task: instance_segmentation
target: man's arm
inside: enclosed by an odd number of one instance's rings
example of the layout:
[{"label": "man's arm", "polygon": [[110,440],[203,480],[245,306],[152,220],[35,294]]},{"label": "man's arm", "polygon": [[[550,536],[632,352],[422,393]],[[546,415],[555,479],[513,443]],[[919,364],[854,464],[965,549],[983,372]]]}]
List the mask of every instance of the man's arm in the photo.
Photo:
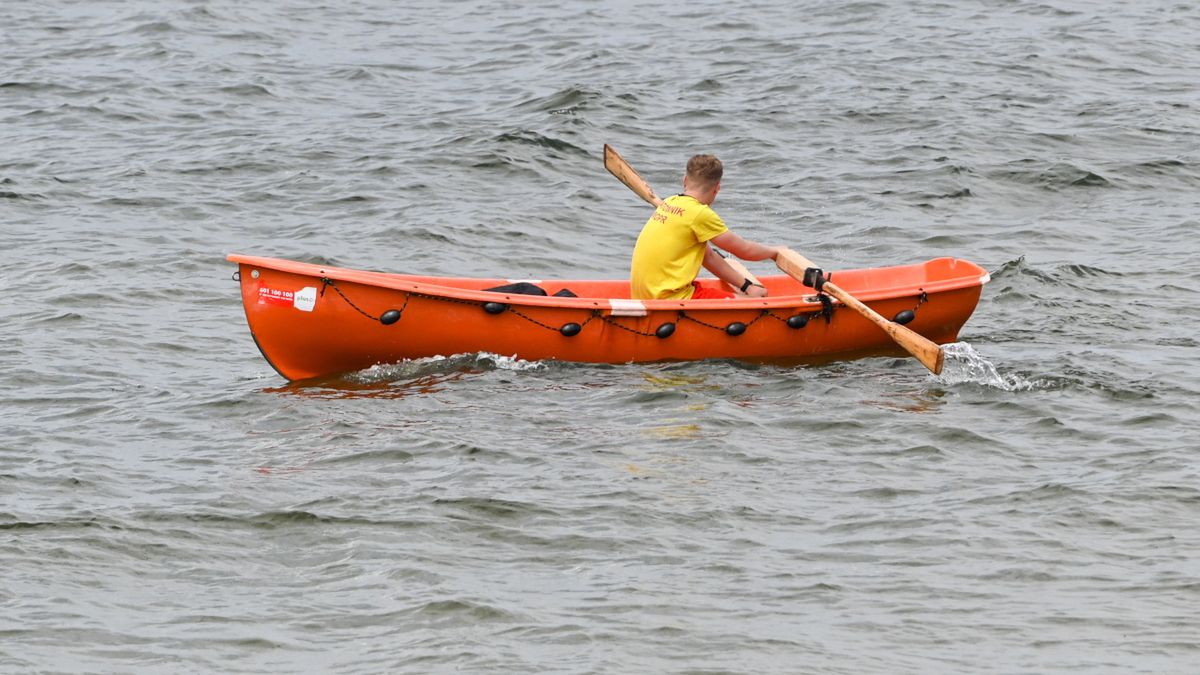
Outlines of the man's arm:
[{"label": "man's arm", "polygon": [[734,288],[740,288],[744,280],[741,274],[734,270],[730,264],[711,247],[706,247],[704,258],[702,263],[704,268],[717,277]]},{"label": "man's arm", "polygon": [[[702,264],[704,268],[739,292],[746,280],[742,273],[736,270],[719,254],[711,246],[707,246]],[[763,297],[767,295],[766,289],[758,285],[751,285],[745,290],[745,295],[752,297]]]},{"label": "man's arm", "polygon": [[781,247],[769,246],[741,238],[732,231],[727,231],[709,240],[715,245],[731,253],[739,258],[752,261],[768,259],[774,259]]}]

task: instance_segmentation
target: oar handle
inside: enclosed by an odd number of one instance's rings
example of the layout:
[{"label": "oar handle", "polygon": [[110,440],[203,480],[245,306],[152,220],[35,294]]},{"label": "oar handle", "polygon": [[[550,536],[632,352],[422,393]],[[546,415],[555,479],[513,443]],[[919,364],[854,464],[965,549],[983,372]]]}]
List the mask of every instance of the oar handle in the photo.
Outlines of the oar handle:
[{"label": "oar handle", "polygon": [[777,253],[776,260],[776,265],[783,271],[807,286],[816,287],[816,278],[821,276],[821,270],[814,263],[795,251],[788,248],[784,248]]}]

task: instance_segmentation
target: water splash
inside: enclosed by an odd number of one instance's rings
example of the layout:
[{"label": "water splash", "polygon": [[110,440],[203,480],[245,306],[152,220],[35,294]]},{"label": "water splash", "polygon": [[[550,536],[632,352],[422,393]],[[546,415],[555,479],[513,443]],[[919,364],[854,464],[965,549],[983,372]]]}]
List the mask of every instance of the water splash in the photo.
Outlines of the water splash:
[{"label": "water splash", "polygon": [[507,356],[486,352],[482,352],[474,355],[476,364],[488,368],[499,370],[516,371],[520,372],[525,371],[541,370],[548,366],[544,361],[529,361],[521,359],[515,356]]},{"label": "water splash", "polygon": [[993,364],[979,354],[969,343],[956,342],[943,345],[945,358],[942,372],[937,378],[940,383],[952,385],[961,384],[976,384],[1008,391],[1025,391],[1033,389],[1038,386],[1037,382],[1028,380],[1016,375],[1002,375]]},{"label": "water splash", "polygon": [[346,376],[347,380],[360,384],[368,384],[408,379],[433,375],[441,375],[464,371],[475,372],[483,372],[495,370],[516,371],[527,371],[543,369],[547,365],[539,361],[528,361],[512,356],[507,356],[486,352],[427,357],[390,364],[379,364]]}]

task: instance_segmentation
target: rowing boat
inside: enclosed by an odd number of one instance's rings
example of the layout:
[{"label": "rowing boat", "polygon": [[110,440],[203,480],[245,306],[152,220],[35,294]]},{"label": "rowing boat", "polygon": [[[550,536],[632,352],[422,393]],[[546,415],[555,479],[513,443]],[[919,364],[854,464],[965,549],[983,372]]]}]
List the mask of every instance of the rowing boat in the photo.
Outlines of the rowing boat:
[{"label": "rowing boat", "polygon": [[[360,370],[375,365],[440,355],[486,352],[532,360],[616,363],[726,358],[765,362],[801,362],[897,351],[889,336],[859,314],[785,275],[761,277],[769,297],[707,300],[632,300],[627,280],[527,280],[439,277],[356,270],[271,258],[232,254],[227,259],[237,264],[243,304],[251,334],[267,362],[287,380],[303,380]],[[829,279],[875,311],[940,344],[954,341],[976,306],[989,273],[968,260],[939,258],[916,264],[826,272]],[[545,296],[514,292],[532,287],[545,291]],[[704,279],[702,286],[723,286],[718,279]]]}]

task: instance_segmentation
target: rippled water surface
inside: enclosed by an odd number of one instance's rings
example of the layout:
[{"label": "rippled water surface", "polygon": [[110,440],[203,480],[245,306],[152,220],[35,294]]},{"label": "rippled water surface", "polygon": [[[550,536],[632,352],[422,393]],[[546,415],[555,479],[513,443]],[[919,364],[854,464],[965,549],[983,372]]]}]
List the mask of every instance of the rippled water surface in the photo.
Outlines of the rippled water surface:
[{"label": "rippled water surface", "polygon": [[[0,5],[0,275],[8,292],[0,310],[0,672],[475,672],[682,673],[1105,672],[1200,672],[1200,484],[1196,456],[1200,255],[1200,9],[1189,3],[1058,0],[933,2],[447,3],[18,0]],[[675,190],[688,155],[714,151],[727,165],[718,211],[744,236],[792,246],[827,267],[887,265],[949,255],[983,264],[994,278],[937,379],[910,359],[888,357],[791,368],[724,362],[595,366],[472,354],[387,365],[299,386],[280,380],[254,348],[225,255],[232,251],[368,269],[497,277],[622,277],[647,207],[601,168],[602,144],[613,143],[663,195]]]}]

